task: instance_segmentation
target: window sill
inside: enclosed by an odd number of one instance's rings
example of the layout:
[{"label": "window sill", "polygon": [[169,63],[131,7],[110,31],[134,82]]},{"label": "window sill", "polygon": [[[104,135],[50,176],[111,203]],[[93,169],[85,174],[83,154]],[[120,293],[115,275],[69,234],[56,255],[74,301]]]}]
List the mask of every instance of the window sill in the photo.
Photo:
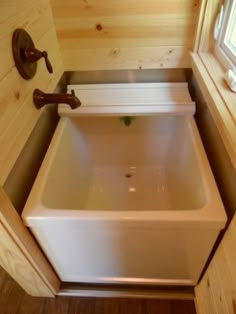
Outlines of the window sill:
[{"label": "window sill", "polygon": [[192,53],[192,65],[193,71],[207,104],[221,136],[234,168],[236,171],[236,94],[231,91],[223,78],[224,71],[213,54],[209,53]]}]

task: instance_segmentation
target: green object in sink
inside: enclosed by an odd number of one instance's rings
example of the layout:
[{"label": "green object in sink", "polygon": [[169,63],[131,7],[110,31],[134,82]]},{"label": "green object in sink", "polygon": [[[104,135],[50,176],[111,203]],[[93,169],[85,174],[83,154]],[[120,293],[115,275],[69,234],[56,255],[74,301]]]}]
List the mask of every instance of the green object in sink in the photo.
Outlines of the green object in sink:
[{"label": "green object in sink", "polygon": [[120,117],[120,121],[123,122],[124,122],[125,126],[130,126],[133,120],[135,120],[135,117],[127,116],[122,116],[124,117]]}]

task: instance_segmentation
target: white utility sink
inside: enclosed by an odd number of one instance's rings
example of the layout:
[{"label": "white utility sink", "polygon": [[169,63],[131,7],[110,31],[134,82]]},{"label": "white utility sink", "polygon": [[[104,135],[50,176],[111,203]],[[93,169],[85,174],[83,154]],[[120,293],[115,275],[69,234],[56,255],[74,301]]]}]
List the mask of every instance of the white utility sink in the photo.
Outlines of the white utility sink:
[{"label": "white utility sink", "polygon": [[23,213],[24,220],[30,228],[61,279],[65,281],[96,283],[160,284],[167,285],[195,285],[198,279],[219,233],[226,223],[226,216],[192,115],[175,115],[172,111],[171,115],[151,116],[136,116],[127,127],[119,116],[62,117],[60,121]]}]

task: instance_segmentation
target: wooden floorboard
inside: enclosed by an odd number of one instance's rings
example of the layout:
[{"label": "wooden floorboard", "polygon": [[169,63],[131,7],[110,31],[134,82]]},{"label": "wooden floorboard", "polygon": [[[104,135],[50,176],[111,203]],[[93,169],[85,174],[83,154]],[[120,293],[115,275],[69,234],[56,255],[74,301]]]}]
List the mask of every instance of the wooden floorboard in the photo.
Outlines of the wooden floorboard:
[{"label": "wooden floorboard", "polygon": [[5,277],[4,283],[2,283],[0,291],[0,313],[3,314],[9,314],[13,313],[14,314],[17,312],[20,305],[25,294],[24,292],[19,285],[14,282],[7,274]]},{"label": "wooden floorboard", "polygon": [[120,300],[118,299],[106,298],[108,299],[97,299],[95,303],[95,309],[94,313],[99,314],[108,314],[110,313],[119,314],[119,312]]},{"label": "wooden floorboard", "polygon": [[167,300],[153,299],[111,298],[66,297],[61,296],[53,299],[47,298],[38,298],[32,297],[26,294],[17,283],[15,283],[5,271],[0,266],[0,314],[134,314],[196,314],[193,300]]},{"label": "wooden floorboard", "polygon": [[171,302],[173,301],[170,302],[166,300],[158,300],[158,302],[155,301],[157,300],[146,300],[146,313],[151,314],[155,314],[160,313],[160,314],[164,313],[169,314],[171,313]]},{"label": "wooden floorboard", "polygon": [[61,296],[62,297],[48,298],[46,300],[44,306],[44,310],[43,314],[63,314],[68,313],[69,305],[69,299],[70,298]]},{"label": "wooden floorboard", "polygon": [[141,299],[122,299],[124,300],[120,300],[119,309],[119,313],[126,314],[131,313],[144,314],[146,313],[145,308],[145,300]]},{"label": "wooden floorboard", "polygon": [[[25,294],[20,304],[16,313],[19,314],[39,314],[43,314],[44,310],[45,303],[46,299],[44,298],[40,298],[32,297],[26,294]],[[11,314],[15,314],[14,312]]]},{"label": "wooden floorboard", "polygon": [[0,266],[0,293],[2,291],[4,283],[5,283],[5,279],[7,275]]},{"label": "wooden floorboard", "polygon": [[75,297],[71,297],[70,299],[68,313],[73,314],[78,314],[76,313],[83,314],[87,314],[94,313],[95,305],[95,300],[90,298],[83,298]]}]

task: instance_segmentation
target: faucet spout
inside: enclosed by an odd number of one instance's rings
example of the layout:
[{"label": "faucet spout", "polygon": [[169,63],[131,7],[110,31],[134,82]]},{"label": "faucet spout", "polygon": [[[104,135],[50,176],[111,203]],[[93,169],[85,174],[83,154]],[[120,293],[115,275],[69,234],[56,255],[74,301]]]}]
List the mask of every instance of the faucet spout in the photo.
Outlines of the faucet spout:
[{"label": "faucet spout", "polygon": [[56,94],[50,93],[45,93],[38,89],[35,89],[33,93],[33,101],[35,105],[36,108],[39,109],[43,107],[44,105],[49,104],[57,104],[61,103],[68,104],[71,108],[72,109],[78,108],[81,104],[80,100],[75,96],[74,90],[73,89],[71,94],[55,93]]}]

